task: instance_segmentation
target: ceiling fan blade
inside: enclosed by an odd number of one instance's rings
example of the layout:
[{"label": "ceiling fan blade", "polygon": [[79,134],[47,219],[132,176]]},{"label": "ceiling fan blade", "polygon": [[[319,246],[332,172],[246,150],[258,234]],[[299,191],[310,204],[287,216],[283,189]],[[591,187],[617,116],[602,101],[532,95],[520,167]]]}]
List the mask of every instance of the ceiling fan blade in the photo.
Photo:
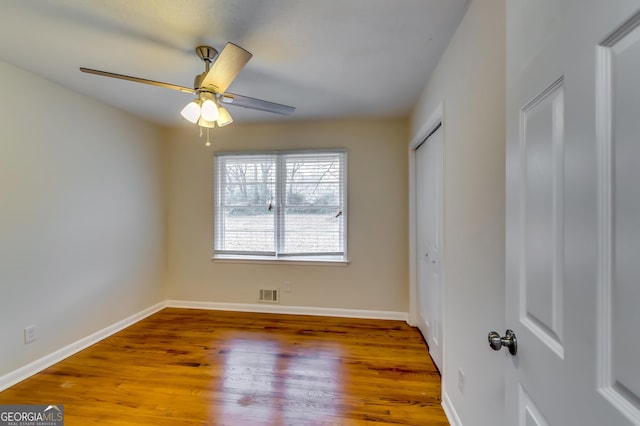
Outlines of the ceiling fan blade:
[{"label": "ceiling fan blade", "polygon": [[210,70],[208,71],[201,84],[202,87],[212,87],[216,93],[223,93],[246,64],[250,60],[253,55],[244,49],[232,43],[228,42],[220,54],[214,62]]},{"label": "ceiling fan blade", "polygon": [[293,107],[271,102],[227,92],[223,94],[220,100],[224,104],[237,106],[269,112],[285,115],[289,115],[293,113],[296,107]]},{"label": "ceiling fan blade", "polygon": [[109,77],[141,83],[157,86],[170,89],[176,90],[187,93],[195,94],[195,90],[187,87],[172,84],[151,80],[135,77],[119,74],[103,71],[91,69],[80,67],[80,71],[86,73]]}]

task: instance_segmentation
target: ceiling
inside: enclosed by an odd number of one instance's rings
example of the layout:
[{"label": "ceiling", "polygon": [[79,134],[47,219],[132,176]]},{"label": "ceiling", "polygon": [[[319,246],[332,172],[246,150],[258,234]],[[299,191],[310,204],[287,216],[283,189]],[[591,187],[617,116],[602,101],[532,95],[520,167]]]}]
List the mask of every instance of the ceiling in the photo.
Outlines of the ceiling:
[{"label": "ceiling", "polygon": [[465,12],[469,0],[95,0],[3,0],[0,4],[0,58],[66,87],[141,117],[170,127],[185,122],[178,113],[193,96],[181,92],[81,73],[81,66],[191,87],[195,75],[204,72],[204,65],[194,52],[196,45],[207,44],[221,51],[227,40],[239,45],[255,55],[229,87],[230,92],[297,107],[291,117],[240,108],[228,108],[236,122],[279,120],[401,116],[412,110],[426,82]]}]

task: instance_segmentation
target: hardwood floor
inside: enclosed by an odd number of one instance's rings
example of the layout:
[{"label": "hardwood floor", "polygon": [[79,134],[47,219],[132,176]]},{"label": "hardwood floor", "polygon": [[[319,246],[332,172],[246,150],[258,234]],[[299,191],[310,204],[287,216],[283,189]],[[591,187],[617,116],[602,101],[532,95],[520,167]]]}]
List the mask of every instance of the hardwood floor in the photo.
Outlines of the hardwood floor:
[{"label": "hardwood floor", "polygon": [[0,404],[64,404],[65,425],[324,425],[448,425],[440,403],[440,377],[430,358],[420,333],[403,322],[212,311],[169,308],[156,314],[0,393]]}]

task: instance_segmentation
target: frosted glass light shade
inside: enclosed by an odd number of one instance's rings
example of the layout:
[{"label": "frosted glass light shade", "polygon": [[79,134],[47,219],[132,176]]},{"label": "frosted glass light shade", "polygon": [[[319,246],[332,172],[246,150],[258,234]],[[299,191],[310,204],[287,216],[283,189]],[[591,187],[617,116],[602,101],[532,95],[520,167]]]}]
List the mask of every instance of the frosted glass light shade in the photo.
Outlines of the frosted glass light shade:
[{"label": "frosted glass light shade", "polygon": [[204,120],[209,121],[216,121],[219,115],[218,109],[214,101],[207,99],[202,103],[201,112],[201,116]]},{"label": "frosted glass light shade", "polygon": [[200,116],[201,110],[200,112],[200,107],[197,101],[193,101],[188,104],[182,109],[181,114],[185,119],[195,124],[198,120]]},{"label": "frosted glass light shade", "polygon": [[229,113],[224,107],[221,106],[218,108],[219,114],[217,121],[218,126],[221,127],[225,126],[232,123],[233,119]]},{"label": "frosted glass light shade", "polygon": [[197,123],[201,127],[210,128],[214,128],[215,126],[215,121],[210,121],[203,119],[205,118],[200,117]]}]

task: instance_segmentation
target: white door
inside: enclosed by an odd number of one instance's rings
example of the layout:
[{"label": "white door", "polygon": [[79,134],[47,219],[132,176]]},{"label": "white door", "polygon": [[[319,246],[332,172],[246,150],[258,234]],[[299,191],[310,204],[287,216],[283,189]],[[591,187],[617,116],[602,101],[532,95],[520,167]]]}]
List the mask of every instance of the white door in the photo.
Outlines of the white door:
[{"label": "white door", "polygon": [[416,212],[417,244],[416,255],[418,302],[418,325],[428,344],[431,357],[438,368],[442,372],[442,305],[441,254],[442,188],[442,182],[443,140],[441,127],[437,127],[416,150]]},{"label": "white door", "polygon": [[518,348],[514,357],[505,350],[499,355],[506,358],[505,425],[640,425],[640,2],[636,0],[507,0],[507,103],[506,326],[516,333]]}]

